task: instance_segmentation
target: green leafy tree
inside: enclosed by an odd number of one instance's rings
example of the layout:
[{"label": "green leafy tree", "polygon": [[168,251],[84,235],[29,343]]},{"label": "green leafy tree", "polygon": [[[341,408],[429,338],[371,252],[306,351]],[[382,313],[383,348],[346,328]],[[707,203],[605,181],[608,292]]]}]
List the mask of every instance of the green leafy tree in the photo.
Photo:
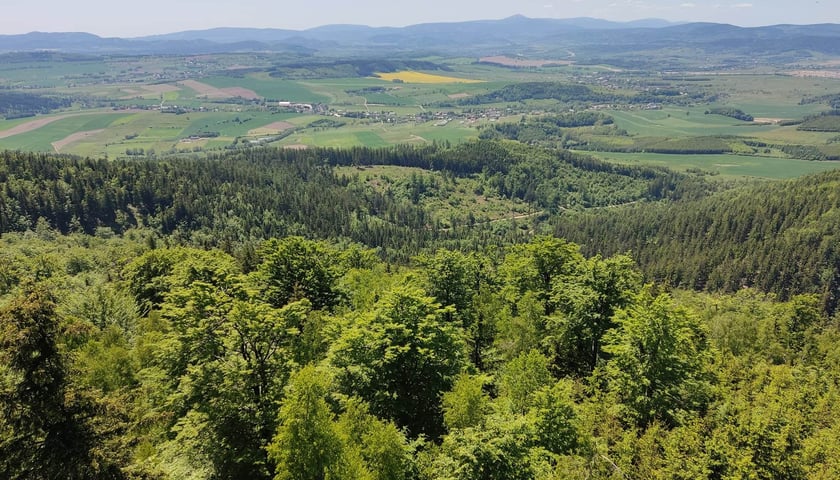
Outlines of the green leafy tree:
[{"label": "green leafy tree", "polygon": [[524,417],[514,417],[494,416],[481,428],[473,428],[457,429],[446,436],[439,448],[432,451],[433,456],[422,468],[423,478],[454,480],[530,480],[536,478],[532,460],[533,433],[530,422]]},{"label": "green leafy tree", "polygon": [[231,278],[240,272],[234,258],[220,251],[207,251],[191,248],[180,247],[176,248],[150,250],[128,264],[122,273],[128,282],[130,291],[134,296],[139,306],[145,311],[160,308],[169,292],[178,287],[185,287],[197,281],[221,287],[230,285]]},{"label": "green leafy tree", "polygon": [[91,425],[85,420],[97,411],[82,393],[72,388],[65,360],[58,346],[60,332],[54,299],[41,287],[27,286],[22,295],[0,310],[0,473],[4,478],[17,479],[39,478],[50,479],[112,479],[122,478],[122,472],[106,458],[94,453],[99,441]]},{"label": "green leafy tree", "polygon": [[546,316],[553,313],[556,307],[551,294],[556,282],[562,281],[569,275],[577,271],[584,260],[577,245],[558,238],[547,236],[542,236],[536,238],[527,244],[515,247],[512,252],[508,253],[500,269],[500,273],[507,283],[506,290],[506,295],[513,304],[527,292],[534,292],[543,304]]},{"label": "green leafy tree", "polygon": [[[544,307],[534,292],[526,292],[513,309],[507,307],[499,309],[494,345],[503,361],[509,361],[524,353],[542,348],[546,337]],[[517,314],[513,315],[511,310],[515,310]]]},{"label": "green leafy tree", "polygon": [[422,256],[417,259],[423,268],[426,279],[428,293],[444,306],[451,306],[455,309],[451,313],[452,318],[460,318],[465,323],[469,322],[473,297],[481,283],[478,266],[474,260],[459,252],[440,249],[432,256]]},{"label": "green leafy tree", "polygon": [[333,475],[340,466],[343,454],[343,445],[334,423],[334,416],[327,401],[327,397],[331,391],[331,383],[328,375],[313,366],[306,366],[291,377],[285,399],[280,409],[278,431],[268,449],[269,457],[277,464],[275,480],[323,480],[333,478],[341,478]]},{"label": "green leafy tree", "polygon": [[268,302],[278,308],[294,300],[308,299],[316,310],[334,307],[342,298],[336,286],[341,273],[340,257],[337,251],[322,242],[307,240],[301,237],[288,237],[281,239],[270,239],[261,246],[260,252],[263,259],[257,270],[257,278],[264,296]]},{"label": "green leafy tree", "polygon": [[463,372],[456,378],[451,391],[445,393],[442,398],[445,425],[449,431],[470,427],[477,427],[481,425],[486,414],[489,413],[490,401],[489,395],[484,391],[484,387],[488,380],[485,376],[473,376]]},{"label": "green leafy tree", "polygon": [[640,286],[640,276],[632,259],[624,254],[606,259],[597,256],[582,262],[579,273],[567,277],[564,282],[554,283],[552,297],[558,311],[546,321],[547,336],[544,341],[553,358],[554,369],[560,374],[583,376],[590,374],[604,356],[602,345],[602,337],[609,329],[614,327],[613,316],[616,310],[628,306]]},{"label": "green leafy tree", "polygon": [[414,435],[426,434],[434,439],[442,433],[442,416],[440,396],[450,389],[456,375],[461,371],[464,361],[464,347],[459,328],[446,321],[447,309],[443,308],[420,290],[408,287],[397,287],[381,300],[372,314],[359,317],[334,343],[328,359],[335,369],[339,389],[346,394],[359,396],[370,404],[372,412],[381,417],[391,419]]},{"label": "green leafy tree", "polygon": [[495,306],[490,290],[495,287],[493,276],[480,257],[476,255],[466,255],[460,252],[440,249],[433,255],[418,257],[418,261],[422,266],[428,293],[445,307],[450,306],[454,308],[448,315],[449,319],[457,322],[463,327],[469,350],[469,356],[476,368],[483,371],[487,366],[487,359],[495,331],[495,321],[497,313],[489,310]]},{"label": "green leafy tree", "polygon": [[195,443],[213,465],[217,476],[228,478],[246,476],[253,478],[267,477],[272,469],[264,449],[276,431],[276,406],[280,401],[289,370],[294,366],[296,346],[300,337],[300,330],[311,308],[307,300],[290,303],[279,309],[252,297],[232,282],[229,291],[197,280],[187,287],[174,289],[168,296],[162,310],[164,317],[170,321],[172,328],[163,362],[172,380],[170,401],[182,417],[196,411],[202,421],[191,424],[209,441]]},{"label": "green leafy tree", "polygon": [[564,379],[551,386],[544,387],[535,393],[531,415],[535,416],[534,425],[534,434],[537,444],[550,452],[558,455],[571,453],[580,446],[577,415],[573,398],[573,384],[571,380]]},{"label": "green leafy tree", "polygon": [[533,350],[528,353],[524,353],[504,365],[499,377],[499,386],[500,398],[507,402],[512,412],[520,414],[526,413],[533,401],[534,394],[541,388],[550,384],[552,380],[548,359],[538,351]]},{"label": "green leafy tree", "polygon": [[612,356],[604,369],[608,389],[616,395],[620,403],[625,406],[627,415],[636,425],[644,426],[658,419],[667,425],[676,425],[686,413],[700,410],[706,403],[709,391],[708,370],[709,354],[705,331],[695,317],[685,309],[674,306],[670,296],[663,294],[654,297],[647,287],[638,294],[633,304],[616,312],[615,320],[617,327],[604,335],[604,350]]},{"label": "green leafy tree", "polygon": [[[808,463],[820,458],[810,456],[818,451],[831,452],[831,445],[825,445],[817,451],[812,440],[804,441],[813,435],[818,438],[828,432],[824,430],[814,431],[817,422],[829,426],[834,420],[833,408],[825,409],[835,402],[835,392],[826,392],[817,372],[812,369],[786,365],[772,365],[762,361],[731,361],[719,374],[722,396],[708,415],[712,429],[707,435],[706,442],[709,469],[724,478],[732,478],[752,476],[756,478],[804,478]],[[831,462],[825,462],[824,467],[831,468]]]},{"label": "green leafy tree", "polygon": [[381,420],[369,413],[367,404],[357,398],[351,398],[345,404],[344,411],[338,419],[337,428],[343,440],[345,452],[355,451],[355,454],[345,455],[350,459],[356,457],[360,459],[363,466],[359,471],[370,475],[371,480],[404,480],[414,477],[413,447],[407,440],[403,432],[398,429],[395,424]]}]

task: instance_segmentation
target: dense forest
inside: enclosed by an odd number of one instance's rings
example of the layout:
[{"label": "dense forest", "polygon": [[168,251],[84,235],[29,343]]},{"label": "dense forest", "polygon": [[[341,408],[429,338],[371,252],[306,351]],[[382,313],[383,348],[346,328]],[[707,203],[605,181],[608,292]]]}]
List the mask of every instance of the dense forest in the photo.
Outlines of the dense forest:
[{"label": "dense forest", "polygon": [[[819,293],[829,314],[838,307],[836,291],[840,283],[838,174],[834,172],[782,182],[765,182],[717,193],[722,184],[661,169],[613,165],[581,155],[506,142],[487,140],[458,146],[400,147],[389,149],[306,150],[253,149],[202,159],[109,161],[7,151],[0,169],[0,232],[33,230],[41,223],[62,233],[106,231],[119,234],[133,228],[146,228],[163,237],[244,256],[264,239],[292,235],[361,243],[379,250],[381,258],[402,263],[429,248],[446,247],[474,251],[524,241],[535,229],[580,243],[589,255],[599,252],[609,255],[632,251],[647,279],[680,287],[713,291],[735,291],[746,285],[787,298],[798,293]],[[471,221],[443,224],[423,201],[425,197],[445,195],[461,176],[476,179],[482,195],[522,200],[545,214],[525,231],[515,225]],[[392,165],[442,172],[441,183],[418,176],[382,191],[352,175],[336,173],[335,166]]]},{"label": "dense forest", "polygon": [[287,237],[263,241],[247,263],[223,252],[150,242],[154,232],[133,229],[122,236],[61,235],[41,224],[35,231],[7,234],[2,238],[4,307],[0,308],[0,413],[0,471],[4,478],[157,479],[269,478],[284,479],[468,479],[835,478],[840,471],[837,374],[838,321],[822,315],[817,295],[796,295],[784,303],[750,288],[731,296],[670,292],[645,283],[630,256],[583,257],[577,245],[551,237],[538,237],[525,244],[478,253],[437,250],[415,257],[409,266],[386,265],[365,247]]},{"label": "dense forest", "polygon": [[[294,150],[248,149],[207,157],[112,161],[16,152],[2,152],[0,210],[0,477],[15,479],[451,479],[828,479],[840,476],[839,342],[840,232],[840,172],[786,181],[736,185],[656,168],[614,165],[570,152],[493,138],[454,146]],[[522,201],[534,209],[527,221],[440,223],[427,200],[449,194],[469,180],[476,196]],[[359,175],[371,164],[424,170],[377,189]]]},{"label": "dense forest", "polygon": [[619,210],[607,210],[566,216],[554,222],[554,232],[569,239],[586,243],[588,252],[601,252],[608,255],[618,252],[632,251],[651,279],[675,286],[714,291],[736,291],[743,287],[754,287],[787,298],[802,292],[820,294],[827,312],[833,312],[838,308],[840,285],[840,171],[831,172],[782,182],[765,182],[707,197],[695,202],[635,205]]},{"label": "dense forest", "polygon": [[31,230],[40,219],[62,233],[77,232],[94,233],[102,227],[120,233],[132,227],[148,226],[162,235],[177,235],[207,246],[220,246],[229,251],[233,244],[298,233],[319,238],[344,238],[383,248],[404,260],[437,242],[447,240],[469,241],[476,245],[497,244],[497,235],[480,225],[466,225],[460,229],[445,228],[433,222],[428,211],[417,204],[429,187],[418,181],[384,193],[333,170],[334,166],[389,165],[421,168],[445,172],[452,183],[460,176],[477,176],[485,193],[507,198],[518,198],[550,211],[622,204],[634,201],[702,194],[704,187],[691,178],[661,169],[617,166],[565,152],[527,148],[519,144],[488,141],[452,147],[436,146],[417,148],[321,150],[252,149],[199,159],[172,159],[143,161],[110,161],[14,152],[4,153],[0,173],[0,232]]}]

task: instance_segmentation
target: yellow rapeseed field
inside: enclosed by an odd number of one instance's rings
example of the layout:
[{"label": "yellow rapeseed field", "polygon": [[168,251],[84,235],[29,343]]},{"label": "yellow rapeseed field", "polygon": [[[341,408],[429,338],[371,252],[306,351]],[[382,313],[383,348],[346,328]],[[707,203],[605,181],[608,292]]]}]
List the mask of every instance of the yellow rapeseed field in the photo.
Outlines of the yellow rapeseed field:
[{"label": "yellow rapeseed field", "polygon": [[482,83],[482,80],[477,80],[461,78],[442,76],[412,71],[401,71],[403,72],[385,73],[377,73],[376,75],[380,78],[387,81],[400,80],[406,83],[425,83],[429,84],[440,83]]}]

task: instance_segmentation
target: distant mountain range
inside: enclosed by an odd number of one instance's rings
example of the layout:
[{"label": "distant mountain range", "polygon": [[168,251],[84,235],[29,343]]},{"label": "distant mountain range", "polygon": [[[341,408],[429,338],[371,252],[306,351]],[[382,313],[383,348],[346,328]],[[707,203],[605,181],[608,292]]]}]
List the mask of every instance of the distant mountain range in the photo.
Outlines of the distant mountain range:
[{"label": "distant mountain range", "polygon": [[332,53],[365,55],[371,52],[408,52],[490,54],[520,52],[561,52],[567,48],[584,48],[583,52],[618,54],[624,51],[686,47],[712,52],[720,51],[769,54],[804,51],[834,54],[840,53],[840,24],[786,25],[746,28],[724,24],[700,23],[676,24],[662,20],[652,19],[622,23],[590,18],[558,19],[537,19],[515,16],[500,20],[421,24],[398,28],[351,25],[332,25],[303,30],[237,28],[218,28],[134,38],[104,38],[88,33],[46,33],[36,32],[20,35],[0,35],[0,52],[51,50],[70,53],[97,54],[194,54],[252,52],[293,52],[297,54]]}]

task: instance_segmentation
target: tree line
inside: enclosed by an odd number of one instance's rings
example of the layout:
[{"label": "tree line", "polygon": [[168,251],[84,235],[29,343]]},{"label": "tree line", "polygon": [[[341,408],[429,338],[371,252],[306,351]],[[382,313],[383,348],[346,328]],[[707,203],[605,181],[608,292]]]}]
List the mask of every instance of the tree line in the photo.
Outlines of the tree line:
[{"label": "tree line", "polygon": [[155,229],[159,234],[181,236],[187,241],[230,249],[237,245],[276,236],[302,234],[318,238],[345,238],[385,249],[404,259],[439,241],[489,241],[489,232],[480,228],[451,231],[432,221],[432,215],[411,196],[405,198],[392,191],[379,191],[346,174],[336,174],[335,166],[388,165],[417,167],[460,176],[477,176],[487,194],[520,199],[551,211],[623,203],[649,198],[665,198],[691,182],[684,176],[658,169],[616,166],[567,152],[532,149],[517,144],[486,141],[455,146],[399,147],[388,149],[315,149],[303,151],[276,149],[251,149],[211,155],[204,159],[179,158],[111,161],[33,153],[3,152],[0,167],[0,233],[34,228],[40,219],[61,233],[76,232],[95,234],[99,228],[119,233],[140,226]]},{"label": "tree line", "polygon": [[35,116],[37,114],[46,114],[58,109],[69,107],[72,104],[70,99],[61,97],[0,90],[0,115],[3,115],[7,120],[11,119]]}]

